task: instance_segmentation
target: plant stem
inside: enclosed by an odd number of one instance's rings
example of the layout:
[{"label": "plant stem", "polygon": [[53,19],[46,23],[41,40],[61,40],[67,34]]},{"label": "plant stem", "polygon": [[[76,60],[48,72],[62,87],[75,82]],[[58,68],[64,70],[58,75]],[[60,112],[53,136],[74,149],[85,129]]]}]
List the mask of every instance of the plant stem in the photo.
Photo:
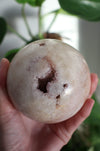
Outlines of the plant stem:
[{"label": "plant stem", "polygon": [[41,38],[42,37],[42,33],[41,29],[42,23],[41,11],[41,7],[40,5],[38,14],[39,22],[39,37]]},{"label": "plant stem", "polygon": [[21,39],[26,42],[28,42],[25,38],[16,31],[15,32],[15,28],[14,30],[10,25],[7,25],[7,28],[12,32],[15,34]]},{"label": "plant stem", "polygon": [[54,17],[49,26],[47,30],[47,32],[49,32],[52,26],[56,19],[59,12],[59,9],[56,13],[55,11]]},{"label": "plant stem", "polygon": [[62,9],[57,9],[55,10],[54,10],[43,15],[42,18],[44,18],[48,16],[49,15],[57,13],[56,12],[61,10]]},{"label": "plant stem", "polygon": [[25,3],[22,7],[22,14],[26,27],[29,34],[33,39],[33,35],[32,34],[28,23],[27,20],[25,13]]}]

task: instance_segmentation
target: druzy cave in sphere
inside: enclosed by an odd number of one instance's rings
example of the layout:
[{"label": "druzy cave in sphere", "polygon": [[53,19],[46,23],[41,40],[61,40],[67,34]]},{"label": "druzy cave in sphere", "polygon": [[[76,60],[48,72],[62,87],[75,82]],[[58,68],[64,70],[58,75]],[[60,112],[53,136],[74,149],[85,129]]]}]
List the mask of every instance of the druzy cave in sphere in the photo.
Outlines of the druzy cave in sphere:
[{"label": "druzy cave in sphere", "polygon": [[45,123],[55,123],[63,121],[71,117],[77,113],[81,108],[89,95],[91,82],[90,78],[90,74],[88,66],[85,60],[81,54],[76,50],[72,47],[65,43],[59,40],[47,39],[42,39],[44,40],[39,40],[29,44],[23,48],[16,54],[11,63],[8,71],[7,80],[7,88],[9,96],[11,100],[15,107],[25,115],[30,118],[37,121]]}]

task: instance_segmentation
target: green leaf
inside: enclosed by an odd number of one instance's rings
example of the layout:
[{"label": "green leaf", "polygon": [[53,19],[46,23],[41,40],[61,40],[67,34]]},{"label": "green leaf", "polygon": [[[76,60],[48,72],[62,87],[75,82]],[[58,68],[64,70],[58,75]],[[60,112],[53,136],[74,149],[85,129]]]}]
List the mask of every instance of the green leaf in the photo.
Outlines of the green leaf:
[{"label": "green leaf", "polygon": [[35,41],[40,40],[40,39],[39,35],[37,35],[34,37],[25,44],[28,44]]},{"label": "green leaf", "polygon": [[2,42],[5,35],[7,31],[7,27],[6,22],[1,16],[0,19],[0,45],[1,43]]},{"label": "green leaf", "polygon": [[11,62],[13,58],[20,49],[14,49],[9,51],[5,54],[5,58],[6,58]]},{"label": "green leaf", "polygon": [[45,0],[16,0],[17,2],[23,4],[27,3],[32,6],[41,6],[42,4]]},{"label": "green leaf", "polygon": [[100,0],[58,0],[62,9],[63,9],[71,14],[75,15],[86,20],[93,21],[100,21]]}]

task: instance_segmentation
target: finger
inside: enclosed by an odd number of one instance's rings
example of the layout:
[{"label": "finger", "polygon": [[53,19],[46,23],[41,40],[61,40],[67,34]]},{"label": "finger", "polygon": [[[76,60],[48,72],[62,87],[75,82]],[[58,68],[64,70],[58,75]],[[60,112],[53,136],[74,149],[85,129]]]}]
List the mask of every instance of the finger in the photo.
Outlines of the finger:
[{"label": "finger", "polygon": [[93,73],[91,75],[91,87],[89,97],[90,98],[95,91],[98,83],[98,78],[97,74]]},{"label": "finger", "polygon": [[7,74],[9,66],[9,61],[5,58],[4,57],[1,61],[0,66],[0,87],[5,88],[6,86],[6,84]]},{"label": "finger", "polygon": [[90,114],[94,104],[94,100],[90,99],[88,99],[83,106],[79,112],[74,116],[70,119],[66,121],[65,125],[66,129],[71,136],[73,133],[79,126]]}]

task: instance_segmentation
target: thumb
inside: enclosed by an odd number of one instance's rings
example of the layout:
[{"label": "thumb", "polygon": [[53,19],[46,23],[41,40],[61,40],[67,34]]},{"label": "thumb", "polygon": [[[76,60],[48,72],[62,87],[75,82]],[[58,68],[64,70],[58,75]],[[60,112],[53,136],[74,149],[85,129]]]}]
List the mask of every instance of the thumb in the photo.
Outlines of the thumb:
[{"label": "thumb", "polygon": [[7,93],[6,84],[7,78],[7,74],[9,66],[9,61],[7,59],[3,58],[1,61],[0,66],[0,117],[4,116],[3,117],[5,116],[3,115],[6,115],[14,110],[14,108],[11,102]]},{"label": "thumb", "polygon": [[6,84],[7,74],[10,62],[9,64],[9,61],[5,58],[3,58],[0,63],[0,87],[4,89],[5,87],[6,89]]}]

